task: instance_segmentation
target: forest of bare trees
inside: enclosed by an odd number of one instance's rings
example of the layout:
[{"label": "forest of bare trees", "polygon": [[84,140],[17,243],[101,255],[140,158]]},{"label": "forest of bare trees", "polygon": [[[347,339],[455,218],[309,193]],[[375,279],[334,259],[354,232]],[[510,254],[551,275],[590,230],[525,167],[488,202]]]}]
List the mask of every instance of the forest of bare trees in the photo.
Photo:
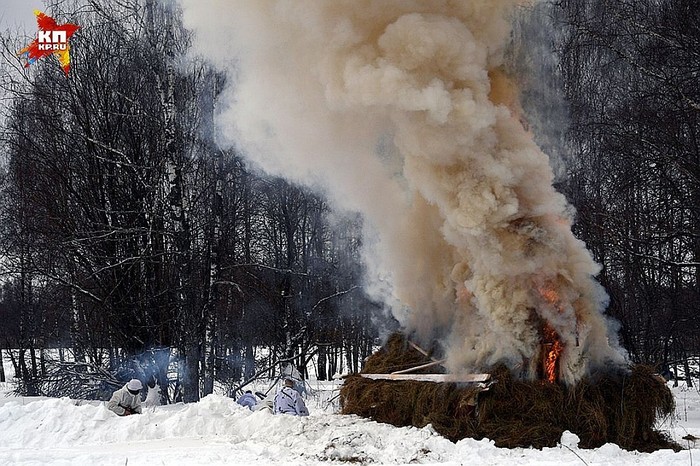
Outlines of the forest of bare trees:
[{"label": "forest of bare trees", "polygon": [[[7,34],[0,66],[4,121],[1,134],[0,252],[3,284],[0,299],[0,357],[11,357],[23,394],[61,393],[60,372],[82,380],[83,395],[96,397],[133,374],[171,388],[163,393],[164,401],[194,401],[213,391],[215,381],[233,390],[260,371],[276,370],[280,362],[293,362],[303,371],[316,355],[318,377],[323,380],[339,371],[356,371],[377,342],[382,306],[362,292],[361,217],[332,211],[321,195],[260,173],[235,152],[218,149],[214,127],[218,98],[226,77],[188,56],[189,36],[173,3],[151,0],[56,2],[51,11],[55,17],[81,24],[72,41],[72,73],[67,80],[56,60],[43,60],[26,71],[16,56],[24,38]],[[611,297],[608,313],[620,321],[622,341],[633,361],[688,368],[688,359],[700,355],[700,85],[700,11],[692,0],[556,0],[538,6],[537,54],[527,57],[529,68],[549,75],[523,83],[528,107],[545,121],[533,127],[565,164],[558,185],[577,211],[574,229],[603,267],[599,278]]]},{"label": "forest of bare trees", "polygon": [[[56,61],[45,60],[24,71],[14,53],[18,44],[7,40],[2,82],[8,103],[2,142],[4,158],[0,212],[3,284],[0,306],[0,350],[14,362],[23,393],[34,394],[56,391],[57,374],[69,372],[84,383],[74,384],[88,396],[98,396],[125,376],[158,381],[165,397],[192,402],[213,391],[215,380],[231,388],[265,368],[278,371],[280,362],[292,362],[304,371],[311,356],[318,354],[318,377],[324,379],[339,371],[355,370],[376,344],[377,330],[368,322],[379,306],[363,295],[359,249],[361,225],[355,215],[332,213],[323,199],[311,192],[259,173],[234,152],[217,149],[213,121],[223,79],[204,64],[187,59],[189,33],[182,28],[177,10],[154,0],[122,2],[61,2],[53,11],[63,12],[82,27],[73,40],[72,71],[67,80]],[[46,348],[70,348],[71,357],[49,359]]]},{"label": "forest of bare trees", "polygon": [[556,45],[570,118],[566,142],[569,155],[566,180],[561,185],[578,211],[576,232],[587,244],[602,267],[600,278],[610,296],[609,313],[622,322],[621,337],[633,360],[642,362],[680,364],[700,352],[700,166],[700,87],[697,82],[700,71],[700,13],[695,2],[688,0],[582,1],[557,1],[553,11],[566,33],[564,40]]}]

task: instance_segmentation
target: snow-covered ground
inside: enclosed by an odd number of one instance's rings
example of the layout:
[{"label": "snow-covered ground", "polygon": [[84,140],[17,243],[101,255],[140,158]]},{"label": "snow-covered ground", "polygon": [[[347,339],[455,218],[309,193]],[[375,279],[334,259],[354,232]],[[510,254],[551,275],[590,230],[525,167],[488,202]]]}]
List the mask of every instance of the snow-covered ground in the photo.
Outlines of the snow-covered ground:
[{"label": "snow-covered ground", "polygon": [[[261,465],[274,464],[297,465],[336,465],[344,463],[383,464],[498,465],[504,464],[536,465],[648,465],[689,464],[700,461],[700,450],[695,447],[678,453],[668,450],[647,454],[625,451],[612,444],[593,450],[577,449],[575,435],[566,432],[559,447],[542,449],[499,449],[488,440],[478,441],[466,439],[455,444],[437,435],[429,428],[398,428],[355,417],[335,414],[333,405],[317,396],[308,401],[312,414],[307,418],[273,415],[268,411],[252,412],[219,395],[208,396],[198,403],[151,407],[138,416],[119,418],[106,409],[105,403],[80,401],[66,399],[20,398],[9,395],[11,383],[0,384],[0,465],[216,465],[220,464]],[[700,395],[696,389],[673,388],[677,401],[677,416],[662,426],[686,447],[690,444],[681,438],[689,433],[700,438]],[[329,395],[334,387],[325,386]]]}]

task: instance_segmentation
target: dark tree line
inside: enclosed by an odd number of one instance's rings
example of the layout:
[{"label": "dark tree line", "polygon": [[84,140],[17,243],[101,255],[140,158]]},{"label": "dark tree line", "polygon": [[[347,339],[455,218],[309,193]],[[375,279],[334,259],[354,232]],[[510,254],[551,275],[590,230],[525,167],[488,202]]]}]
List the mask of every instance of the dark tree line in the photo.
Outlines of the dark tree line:
[{"label": "dark tree line", "polygon": [[[332,213],[323,199],[299,187],[259,174],[234,152],[218,149],[212,122],[225,77],[187,56],[190,34],[182,27],[177,7],[154,0],[93,1],[56,3],[49,13],[60,21],[69,20],[82,27],[71,41],[72,69],[68,79],[54,59],[44,59],[24,71],[14,55],[18,44],[8,39],[2,81],[7,104],[1,143],[4,157],[0,204],[0,241],[4,284],[0,304],[0,348],[10,352],[24,394],[38,394],[62,385],[56,382],[57,366],[69,374],[81,374],[93,396],[132,375],[161,384],[165,400],[194,401],[213,391],[215,381],[232,389],[261,370],[277,370],[280,362],[291,362],[304,371],[313,356],[318,355],[317,372],[322,380],[341,370],[356,370],[375,343],[376,331],[368,319],[379,307],[361,292],[360,237],[359,218]],[[45,350],[52,347],[69,348],[71,353],[52,361]]]},{"label": "dark tree line", "polygon": [[569,129],[562,142],[568,155],[566,176],[560,185],[577,209],[576,234],[583,239],[603,268],[600,277],[611,298],[609,312],[622,323],[621,336],[634,361],[675,366],[700,353],[700,319],[697,314],[700,295],[700,88],[700,12],[696,1],[688,0],[562,0],[550,2],[547,8],[558,33],[552,44],[556,52],[569,118]]}]

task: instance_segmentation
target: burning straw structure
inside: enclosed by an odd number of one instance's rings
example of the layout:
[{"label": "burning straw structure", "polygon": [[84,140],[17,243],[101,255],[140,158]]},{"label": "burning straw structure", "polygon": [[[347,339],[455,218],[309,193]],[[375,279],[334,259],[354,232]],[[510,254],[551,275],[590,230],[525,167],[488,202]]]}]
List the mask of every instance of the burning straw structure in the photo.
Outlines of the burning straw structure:
[{"label": "burning straw structure", "polygon": [[572,234],[573,213],[564,196],[556,191],[550,160],[536,144],[519,102],[518,71],[509,67],[506,50],[529,50],[529,43],[513,43],[512,20],[520,15],[537,14],[530,0],[253,0],[181,0],[184,23],[195,32],[192,49],[218,65],[230,78],[217,103],[220,144],[235,147],[266,171],[322,190],[335,207],[363,213],[366,291],[389,308],[404,329],[442,347],[445,367],[453,374],[507,366],[492,373],[499,380],[490,391],[474,396],[467,387],[349,379],[344,391],[345,409],[399,425],[432,423],[449,438],[489,436],[500,445],[553,445],[566,427],[578,433],[587,447],[612,439],[624,447],[648,449],[663,439],[651,430],[657,413],[670,413],[672,398],[647,370],[638,367],[628,374],[628,359],[618,340],[616,323],[605,315],[608,297],[594,277],[601,270],[583,243]]},{"label": "burning straw structure", "polygon": [[185,24],[196,31],[195,48],[234,76],[223,93],[218,123],[224,144],[234,145],[266,171],[322,189],[334,206],[363,213],[367,292],[390,308],[402,327],[428,341],[439,341],[450,372],[479,371],[503,363],[512,369],[522,366],[529,381],[542,377],[539,354],[543,340],[549,345],[551,377],[572,385],[599,368],[627,366],[626,353],[619,347],[615,324],[603,314],[608,297],[593,277],[600,269],[582,243],[572,235],[572,210],[553,186],[554,176],[548,156],[536,145],[518,101],[517,70],[509,70],[505,50],[529,45],[511,43],[511,19],[527,12],[528,0],[402,0],[298,0],[182,0]]},{"label": "burning straw structure", "polygon": [[[672,394],[658,376],[648,366],[634,366],[630,372],[618,371],[585,378],[573,387],[547,381],[527,381],[516,379],[504,365],[491,370],[493,383],[486,392],[474,384],[440,383],[409,381],[370,380],[359,375],[349,377],[342,388],[341,395],[344,414],[355,414],[398,426],[411,425],[421,427],[430,424],[441,434],[453,441],[468,437],[492,439],[500,447],[549,447],[557,445],[565,429],[579,435],[581,448],[595,448],[611,441],[626,449],[649,452],[664,448],[681,448],[653,428],[657,418],[673,414],[675,406]],[[396,333],[382,349],[368,359],[363,373],[387,373],[427,362],[429,358],[409,346],[404,337]]]}]

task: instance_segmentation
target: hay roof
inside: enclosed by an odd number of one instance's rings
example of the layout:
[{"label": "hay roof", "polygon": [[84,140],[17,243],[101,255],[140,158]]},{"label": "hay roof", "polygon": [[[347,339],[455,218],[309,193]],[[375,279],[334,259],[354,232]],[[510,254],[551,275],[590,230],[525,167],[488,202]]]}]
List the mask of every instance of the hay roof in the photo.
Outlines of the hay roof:
[{"label": "hay roof", "polygon": [[[625,372],[612,372],[585,379],[573,387],[541,381],[516,380],[504,365],[489,371],[496,382],[485,393],[475,384],[372,380],[357,376],[348,377],[341,391],[342,413],[355,414],[394,425],[423,427],[431,423],[436,431],[453,441],[468,437],[479,439],[488,437],[501,447],[551,447],[557,445],[564,430],[578,434],[582,448],[595,448],[611,441],[626,449],[648,452],[664,448],[681,449],[664,434],[653,429],[658,418],[674,414],[675,404],[672,393],[650,367],[638,365]],[[368,359],[362,373],[387,373],[428,362],[430,358],[411,347],[402,335],[394,334],[382,349]]]}]

